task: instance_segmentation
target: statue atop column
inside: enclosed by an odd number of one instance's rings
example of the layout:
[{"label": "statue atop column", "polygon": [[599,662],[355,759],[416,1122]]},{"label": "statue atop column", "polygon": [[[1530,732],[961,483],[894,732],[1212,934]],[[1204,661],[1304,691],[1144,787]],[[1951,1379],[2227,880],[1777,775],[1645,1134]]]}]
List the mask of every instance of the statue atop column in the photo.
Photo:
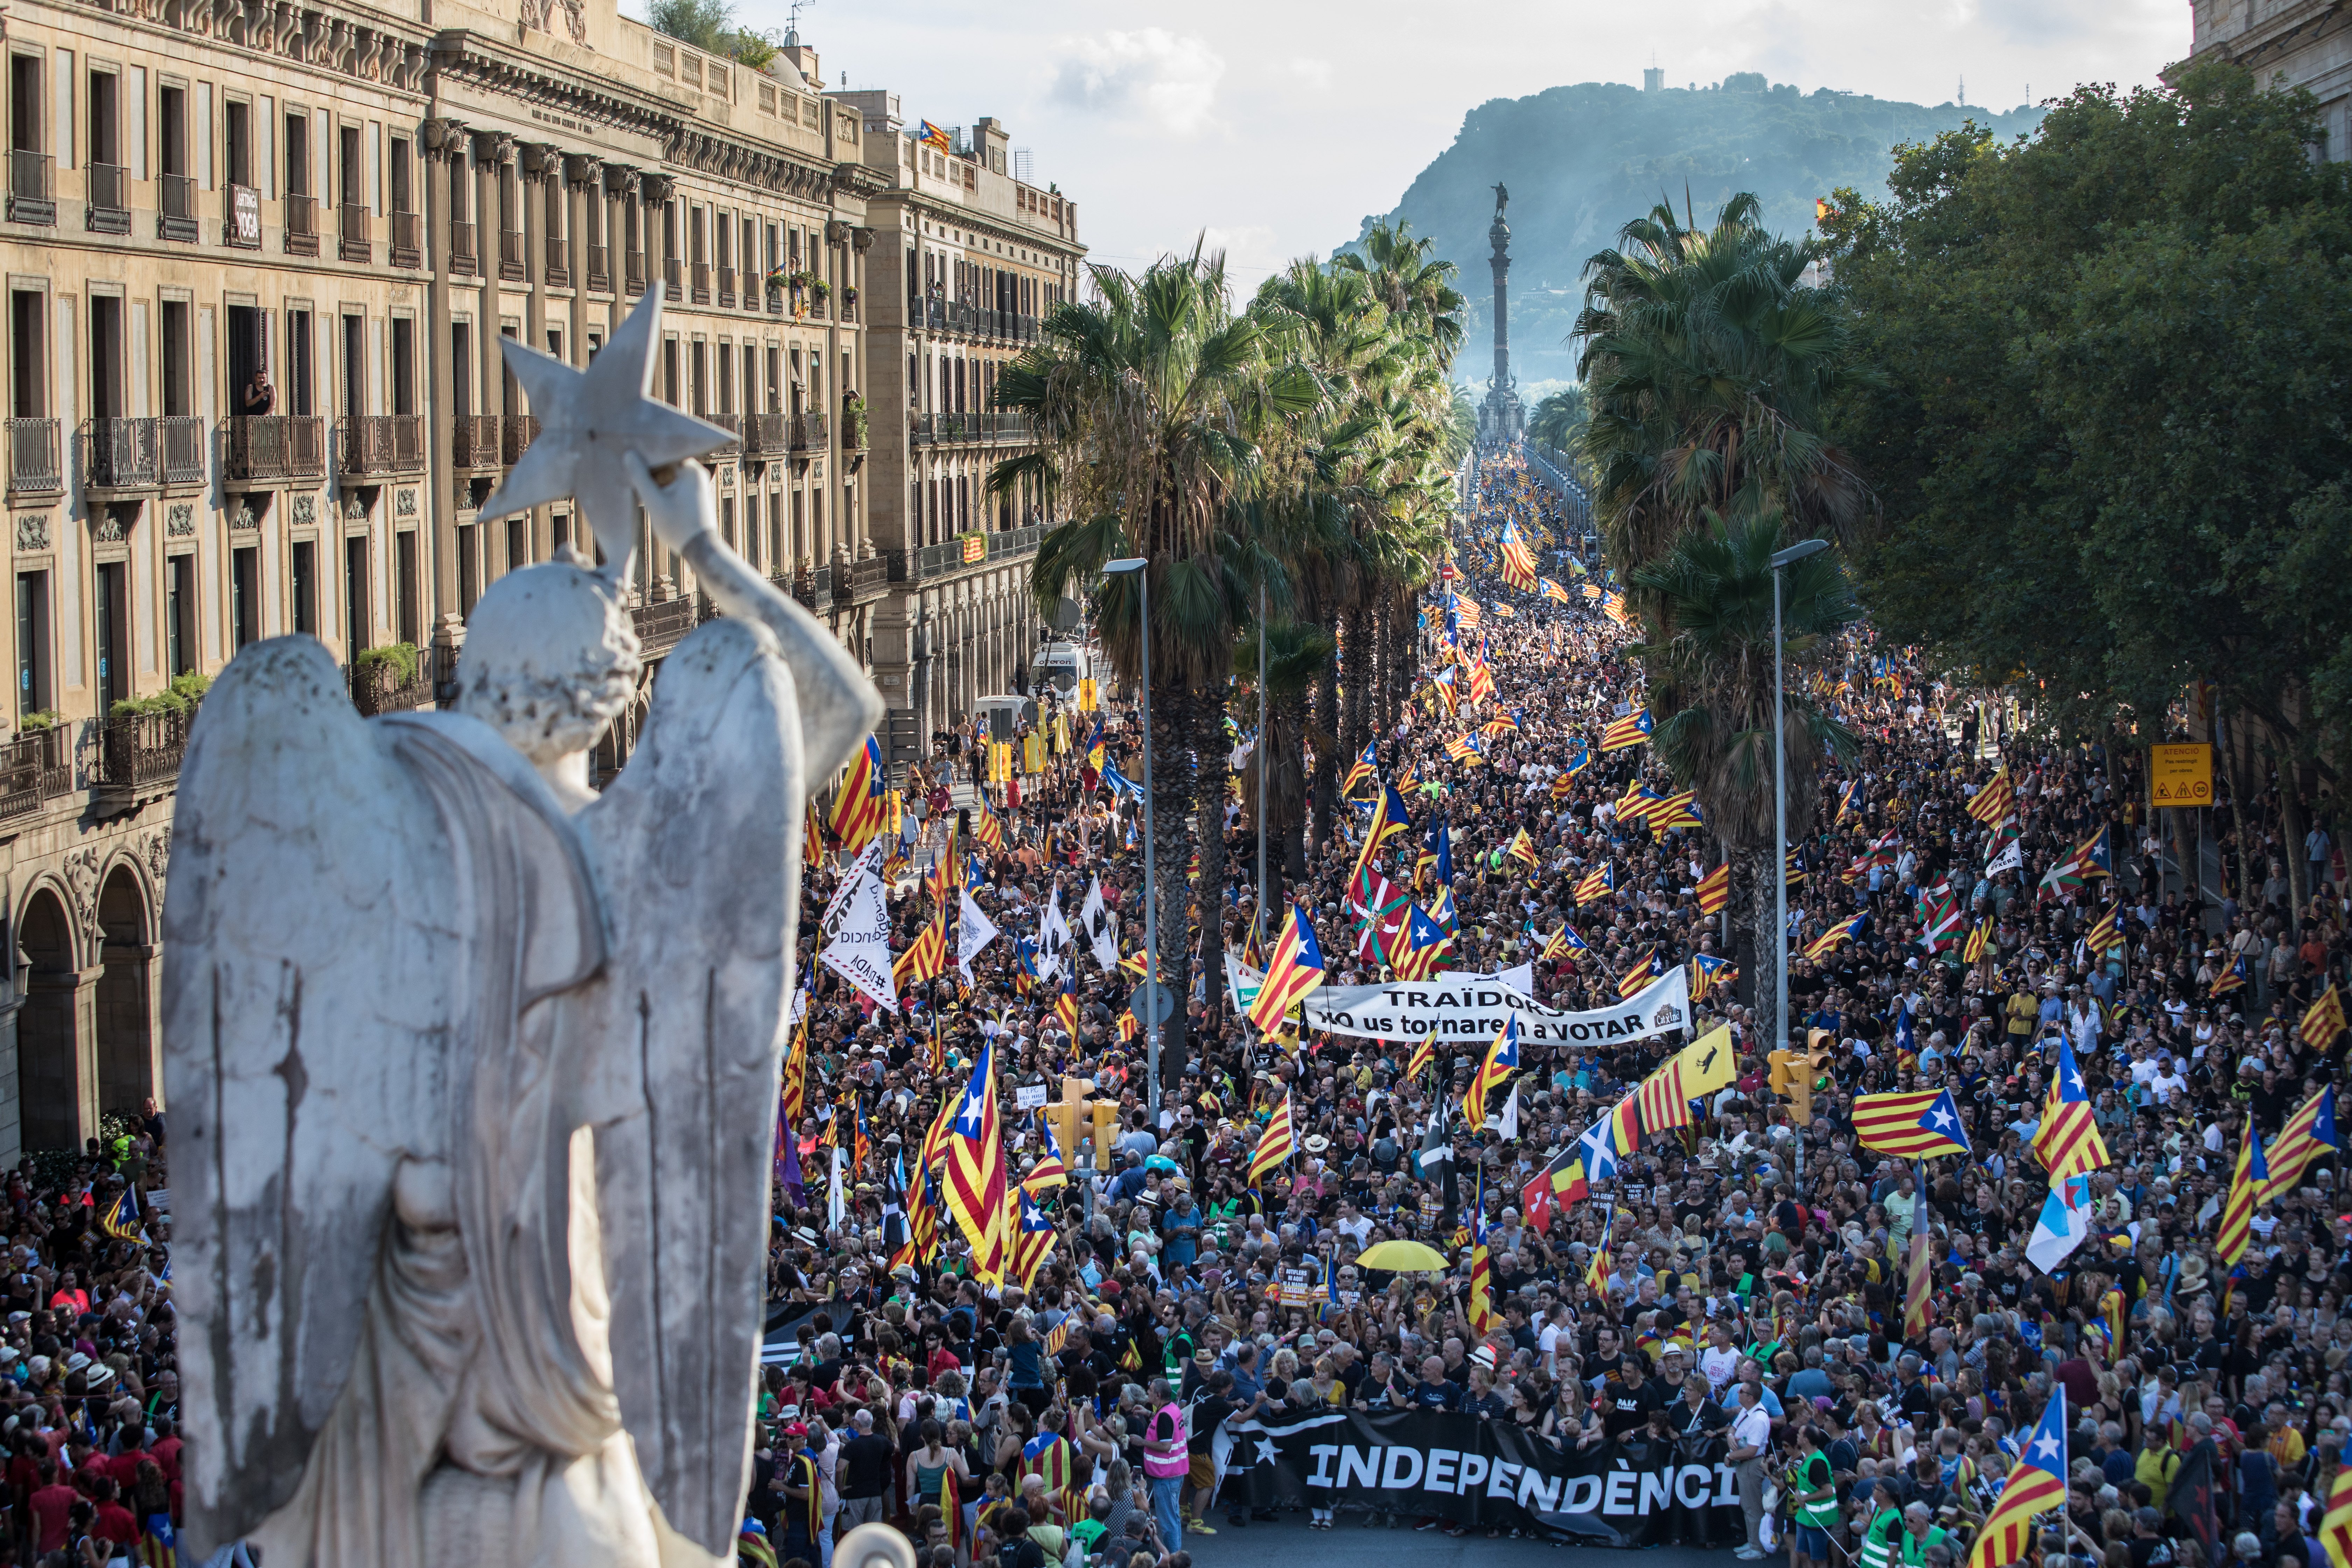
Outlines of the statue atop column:
[{"label": "statue atop column", "polygon": [[[194,727],[183,774],[166,907],[165,1061],[182,1163],[175,1213],[189,1561],[241,1538],[264,1547],[270,1568],[425,1568],[456,1561],[530,1568],[714,1568],[730,1563],[751,1468],[779,1055],[792,985],[804,803],[880,719],[879,696],[837,641],[720,540],[710,476],[690,459],[733,437],[646,397],[662,308],[654,289],[584,374],[509,339],[502,346],[543,429],[483,517],[576,496],[606,564],[572,550],[501,578],[475,606],[458,668],[457,710],[359,719],[326,647],[304,636],[247,648],[217,680]],[[601,795],[590,787],[588,755],[639,688],[642,660],[627,608],[635,491],[659,544],[683,556],[723,614],[667,655],[638,747]]]},{"label": "statue atop column", "polygon": [[1496,216],[1499,218],[1504,217],[1508,199],[1507,185],[1499,181],[1492,188],[1496,195]]}]

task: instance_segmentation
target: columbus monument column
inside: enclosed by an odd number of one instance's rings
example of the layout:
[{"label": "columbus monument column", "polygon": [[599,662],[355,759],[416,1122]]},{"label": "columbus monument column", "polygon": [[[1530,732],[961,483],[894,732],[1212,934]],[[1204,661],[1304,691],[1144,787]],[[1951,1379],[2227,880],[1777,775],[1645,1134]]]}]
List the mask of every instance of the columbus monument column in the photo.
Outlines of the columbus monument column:
[{"label": "columbus monument column", "polygon": [[1488,233],[1492,247],[1491,265],[1494,286],[1494,374],[1479,418],[1481,440],[1494,446],[1517,445],[1524,434],[1525,408],[1516,391],[1509,365],[1508,315],[1509,227],[1507,219],[1507,186],[1498,182],[1494,187],[1497,204]]}]

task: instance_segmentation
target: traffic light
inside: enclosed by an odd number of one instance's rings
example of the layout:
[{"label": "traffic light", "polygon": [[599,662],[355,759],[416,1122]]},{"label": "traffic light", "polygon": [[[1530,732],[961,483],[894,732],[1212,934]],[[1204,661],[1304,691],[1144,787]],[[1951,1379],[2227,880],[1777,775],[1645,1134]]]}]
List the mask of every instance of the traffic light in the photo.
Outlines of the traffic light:
[{"label": "traffic light", "polygon": [[1810,1053],[1789,1050],[1775,1050],[1769,1054],[1770,1087],[1773,1092],[1790,1099],[1791,1118],[1801,1125],[1809,1125],[1811,1119],[1811,1097],[1814,1079],[1813,1065]]},{"label": "traffic light", "polygon": [[1094,1137],[1096,1167],[1099,1172],[1109,1173],[1112,1169],[1112,1152],[1118,1131],[1118,1108],[1115,1102],[1097,1100],[1090,1103]]},{"label": "traffic light", "polygon": [[1084,1103],[1066,1100],[1050,1102],[1044,1108],[1059,1151],[1066,1165],[1073,1170],[1076,1169],[1081,1157],[1079,1138],[1082,1112],[1086,1108]]}]

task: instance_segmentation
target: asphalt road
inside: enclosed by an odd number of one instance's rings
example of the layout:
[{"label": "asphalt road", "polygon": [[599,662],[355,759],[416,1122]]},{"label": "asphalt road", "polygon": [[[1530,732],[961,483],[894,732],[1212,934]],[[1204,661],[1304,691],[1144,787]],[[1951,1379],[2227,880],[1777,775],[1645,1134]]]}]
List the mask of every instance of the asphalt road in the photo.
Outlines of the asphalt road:
[{"label": "asphalt road", "polygon": [[1712,1552],[1669,1546],[1623,1552],[1553,1546],[1541,1542],[1486,1539],[1482,1532],[1454,1538],[1439,1531],[1368,1530],[1361,1515],[1341,1511],[1336,1529],[1328,1531],[1308,1531],[1304,1511],[1237,1530],[1228,1526],[1221,1512],[1211,1519],[1218,1532],[1213,1539],[1188,1532],[1183,1544],[1198,1568],[1255,1568],[1277,1560],[1284,1568],[1364,1568],[1365,1560],[1411,1562],[1414,1568],[1563,1568],[1570,1553],[1592,1563],[1592,1568],[1612,1568],[1605,1559],[1622,1556],[1628,1568],[1739,1568],[1728,1549]]}]

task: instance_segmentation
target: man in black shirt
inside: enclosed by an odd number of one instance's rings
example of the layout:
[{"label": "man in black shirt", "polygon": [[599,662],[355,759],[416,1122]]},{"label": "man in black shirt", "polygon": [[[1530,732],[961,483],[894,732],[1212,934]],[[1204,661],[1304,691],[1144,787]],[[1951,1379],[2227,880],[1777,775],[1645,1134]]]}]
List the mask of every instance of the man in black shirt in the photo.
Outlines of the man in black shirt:
[{"label": "man in black shirt", "polygon": [[1185,1489],[1191,1499],[1183,1524],[1186,1533],[1216,1533],[1206,1522],[1206,1516],[1214,1500],[1217,1475],[1213,1447],[1216,1435],[1238,1408],[1233,1397],[1234,1377],[1228,1370],[1217,1369],[1209,1373],[1202,1390],[1191,1405],[1187,1419],[1189,1471]]},{"label": "man in black shirt", "polygon": [[1637,1381],[1637,1369],[1632,1358],[1621,1358],[1610,1370],[1609,1378],[1601,1391],[1604,1436],[1613,1440],[1645,1426],[1650,1413],[1663,1408],[1663,1401],[1646,1381]]},{"label": "man in black shirt", "polygon": [[1459,1405],[1462,1388],[1448,1379],[1446,1364],[1443,1357],[1433,1355],[1425,1359],[1422,1365],[1420,1382],[1414,1384],[1408,1396],[1408,1405],[1417,1409],[1452,1411]]},{"label": "man in black shirt", "polygon": [[836,1488],[841,1502],[835,1537],[858,1524],[882,1521],[887,1518],[888,1488],[895,1452],[889,1440],[875,1434],[873,1416],[869,1410],[857,1409],[849,1419],[854,1435],[841,1446],[836,1461]]}]

